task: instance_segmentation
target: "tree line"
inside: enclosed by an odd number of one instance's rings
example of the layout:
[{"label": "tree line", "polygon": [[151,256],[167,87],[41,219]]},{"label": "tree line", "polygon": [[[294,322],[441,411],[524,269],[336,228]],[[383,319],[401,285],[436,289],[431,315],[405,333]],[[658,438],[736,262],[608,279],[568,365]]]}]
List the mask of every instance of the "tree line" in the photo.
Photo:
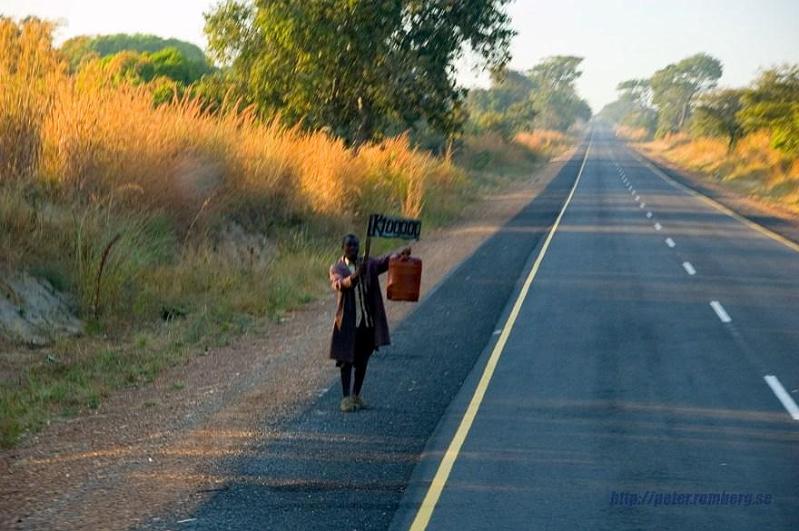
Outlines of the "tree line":
[{"label": "tree line", "polygon": [[[428,147],[440,146],[466,131],[496,131],[507,137],[534,127],[565,131],[577,121],[590,119],[590,106],[577,95],[574,84],[579,77],[582,58],[562,55],[546,59],[525,73],[505,69],[510,58],[509,45],[514,33],[504,7],[511,0],[463,0],[455,2],[436,0],[332,0],[320,2],[222,0],[204,15],[209,59],[192,43],[146,35],[81,36],[66,41],[61,49],[74,73],[92,67],[111,83],[153,84],[156,104],[188,93],[212,112],[231,106],[252,108],[260,119],[313,130],[326,130],[353,146],[409,131],[415,142]],[[456,60],[469,49],[479,60],[479,66],[492,72],[491,88],[467,90],[456,84]]]},{"label": "tree line", "polygon": [[[562,56],[547,59],[525,73],[504,70],[510,58],[509,45],[514,34],[504,7],[510,0],[464,0],[457,2],[434,0],[334,0],[318,2],[223,0],[204,15],[209,59],[195,46],[181,41],[145,35],[80,36],[66,41],[62,47],[73,73],[88,65],[102,70],[110,82],[157,83],[156,102],[187,94],[202,101],[205,108],[214,112],[228,105],[253,108],[260,120],[280,119],[284,124],[312,130],[324,129],[353,146],[409,131],[415,142],[426,147],[440,146],[466,131],[496,130],[506,136],[535,127],[563,130],[592,115],[587,103],[577,96],[574,85],[583,58]],[[467,90],[456,84],[456,61],[467,49],[479,58],[479,67],[492,72],[492,88]]]},{"label": "tree line", "polygon": [[591,118],[592,112],[588,103],[577,95],[575,83],[582,73],[579,69],[584,58],[572,56],[553,56],[542,61],[525,73],[513,70],[499,72],[493,76],[490,89],[472,89],[467,97],[468,129],[474,132],[494,131],[508,140],[518,133],[538,128],[566,131],[578,121],[586,121]]},{"label": "tree line", "polygon": [[297,2],[293,0],[247,1],[225,0],[205,15],[210,54],[223,68],[222,80],[215,87],[253,106],[262,118],[278,116],[285,122],[313,129],[326,129],[353,145],[409,130],[415,132],[431,130],[449,138],[461,131],[465,120],[464,101],[467,91],[457,86],[455,62],[467,49],[479,57],[484,68],[499,70],[509,61],[509,40],[513,37],[509,16],[502,10],[509,0],[330,0],[323,2]]},{"label": "tree line", "polygon": [[77,71],[81,65],[92,59],[102,59],[106,65],[113,62],[116,56],[122,54],[127,57],[129,75],[137,75],[144,81],[150,81],[159,76],[164,76],[188,86],[213,71],[201,49],[194,44],[176,39],[165,39],[154,35],[140,34],[114,34],[95,36],[79,36],[66,40],[60,48],[67,61],[72,72]]},{"label": "tree line", "polygon": [[650,137],[661,137],[671,133],[684,132],[697,136],[724,137],[731,151],[739,139],[752,131],[767,130],[770,134],[773,147],[791,156],[799,156],[799,65],[784,65],[763,70],[749,86],[741,88],[719,88],[718,83],[723,71],[723,64],[714,57],[700,53],[658,70],[649,79],[631,79],[618,84],[618,99],[605,106],[599,115],[619,124],[644,129]]}]

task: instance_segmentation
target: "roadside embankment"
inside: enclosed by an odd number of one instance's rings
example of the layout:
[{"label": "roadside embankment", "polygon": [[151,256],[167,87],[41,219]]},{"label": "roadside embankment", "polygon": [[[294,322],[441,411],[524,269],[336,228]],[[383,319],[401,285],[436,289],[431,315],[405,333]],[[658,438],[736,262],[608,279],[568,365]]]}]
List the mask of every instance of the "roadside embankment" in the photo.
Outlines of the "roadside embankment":
[{"label": "roadside embankment", "polygon": [[712,173],[692,168],[689,162],[681,162],[674,152],[663,148],[665,141],[645,143],[636,143],[631,145],[672,179],[708,197],[739,215],[750,220],[791,241],[799,244],[799,206],[791,198],[793,194],[799,194],[799,178],[782,176],[782,182],[790,184],[788,193],[779,193],[769,194],[767,184],[763,184],[758,178],[752,177],[757,183],[747,185],[742,181],[727,177],[719,171]]},{"label": "roadside embankment", "polygon": [[684,134],[676,134],[651,142],[636,143],[635,147],[646,154],[660,159],[688,172],[693,176],[711,185],[729,189],[732,193],[799,215],[799,159],[786,155],[770,146],[770,135],[765,131],[750,134],[740,139],[732,148],[722,139],[701,137],[693,138]]},{"label": "roadside embankment", "polygon": [[[369,213],[377,212],[422,218],[426,231],[454,223],[476,199],[510,184],[568,145],[568,137],[543,132],[534,143],[506,143],[493,150],[484,167],[470,167],[471,150],[486,151],[468,138],[457,156],[437,156],[414,147],[407,134],[352,148],[326,131],[309,131],[258,118],[253,110],[233,102],[212,113],[190,97],[154,104],[152,85],[129,83],[100,64],[89,63],[73,74],[52,42],[52,25],[32,19],[18,25],[9,19],[0,19],[0,182],[0,278],[9,289],[0,290],[12,313],[30,313],[25,298],[12,287],[18,274],[30,275],[53,289],[54,299],[70,301],[81,337],[40,334],[30,341],[0,335],[0,445],[10,447],[54,420],[96,413],[118,391],[151,384],[162,372],[231,343],[323,295],[327,289],[326,271],[342,234],[362,228]],[[515,158],[502,155],[513,148]],[[374,252],[388,249],[384,242]]]}]

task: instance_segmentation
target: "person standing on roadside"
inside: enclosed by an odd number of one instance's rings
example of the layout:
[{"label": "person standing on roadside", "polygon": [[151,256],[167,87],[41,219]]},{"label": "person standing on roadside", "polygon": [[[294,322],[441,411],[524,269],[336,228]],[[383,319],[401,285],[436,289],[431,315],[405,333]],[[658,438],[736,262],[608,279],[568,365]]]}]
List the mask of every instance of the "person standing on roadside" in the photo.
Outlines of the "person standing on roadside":
[{"label": "person standing on roadside", "polygon": [[340,406],[341,411],[349,412],[368,407],[361,394],[369,358],[375,349],[390,344],[389,331],[378,276],[387,271],[390,258],[394,256],[410,256],[411,248],[406,246],[400,253],[387,255],[377,258],[359,259],[359,241],[356,235],[348,234],[342,238],[343,256],[329,268],[329,276],[332,288],[337,292],[337,306],[331,339],[330,358],[336,360],[336,366],[340,368],[343,397]]}]

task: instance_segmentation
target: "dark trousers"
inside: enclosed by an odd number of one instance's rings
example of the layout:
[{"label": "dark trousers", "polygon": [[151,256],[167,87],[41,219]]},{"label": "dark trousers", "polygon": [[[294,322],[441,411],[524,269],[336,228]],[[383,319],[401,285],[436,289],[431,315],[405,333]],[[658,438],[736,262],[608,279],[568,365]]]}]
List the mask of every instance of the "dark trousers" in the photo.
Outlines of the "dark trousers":
[{"label": "dark trousers", "polygon": [[[351,394],[360,395],[364,380],[369,359],[374,349],[374,328],[361,325],[356,328],[354,354],[354,359],[352,363],[342,362],[340,366],[342,388],[343,396],[347,397]],[[354,384],[352,386],[352,376],[353,368],[355,373]]]}]

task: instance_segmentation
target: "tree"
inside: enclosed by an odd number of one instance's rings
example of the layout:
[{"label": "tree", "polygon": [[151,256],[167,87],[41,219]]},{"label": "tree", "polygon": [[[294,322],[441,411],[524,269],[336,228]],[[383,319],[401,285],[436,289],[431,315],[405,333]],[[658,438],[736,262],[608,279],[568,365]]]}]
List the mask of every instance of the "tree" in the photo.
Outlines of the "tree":
[{"label": "tree", "polygon": [[[152,80],[154,76],[153,66],[147,55],[133,51],[124,51],[107,56],[98,61],[101,66],[104,73],[104,79],[108,81],[113,85],[124,83],[137,84],[145,83]],[[92,63],[82,63],[87,66]]]},{"label": "tree", "polygon": [[512,138],[516,133],[533,129],[536,114],[531,97],[534,85],[530,79],[522,73],[514,70],[507,70],[495,73],[492,77],[492,86],[488,89],[473,89],[469,91],[466,102],[466,106],[469,117],[469,127],[473,132],[490,131],[495,132],[507,139]]},{"label": "tree", "polygon": [[583,72],[578,69],[584,58],[570,56],[554,56],[544,60],[529,71],[529,77],[533,85],[532,98],[534,108],[538,114],[536,121],[538,126],[565,131],[579,119],[586,120],[590,119],[592,113],[589,105],[577,95],[574,84]]},{"label": "tree", "polygon": [[187,85],[210,73],[211,69],[201,49],[194,44],[176,39],[165,39],[152,35],[134,34],[136,35],[117,34],[92,37],[86,36],[77,36],[65,41],[60,49],[69,62],[71,71],[76,71],[83,62],[93,57],[106,58],[124,52],[135,52],[141,55],[150,57],[169,73],[163,73],[169,78]]},{"label": "tree", "polygon": [[529,99],[534,86],[531,80],[521,72],[513,70],[503,70],[492,75],[490,89],[473,89],[469,91],[468,98],[471,107],[481,112],[505,112],[509,106]]},{"label": "tree", "polygon": [[640,108],[646,108],[651,107],[652,101],[652,88],[649,79],[629,79],[622,82],[617,85],[616,90],[621,92],[622,97],[632,102]]},{"label": "tree", "polygon": [[652,95],[651,86],[648,79],[631,79],[618,84],[616,90],[620,93],[616,101],[607,105],[600,111],[601,115],[615,123],[635,128],[644,128],[649,136],[655,132],[657,125],[657,112],[651,106]]},{"label": "tree", "polygon": [[533,67],[530,71],[530,78],[536,81],[538,90],[550,92],[561,92],[574,90],[574,82],[583,74],[578,69],[584,58],[573,56],[552,56]]},{"label": "tree", "polygon": [[456,87],[454,62],[467,46],[481,56],[486,67],[496,69],[507,63],[510,37],[509,18],[501,9],[509,0],[466,0],[457,2],[433,0],[332,0],[325,2],[297,2],[289,0],[260,0],[250,4],[227,0],[205,16],[210,51],[215,59],[230,66],[231,81],[238,87],[238,93],[255,105],[263,118],[280,115],[288,123],[300,123],[311,129],[327,127],[354,144],[379,136],[397,123],[407,128],[423,122],[450,135],[461,127],[464,91]]},{"label": "tree", "polygon": [[67,40],[62,45],[60,50],[69,63],[69,67],[72,72],[76,71],[83,61],[91,57],[99,57],[99,55],[91,49],[92,38],[88,36],[78,36]]},{"label": "tree", "polygon": [[743,91],[734,89],[725,89],[706,93],[700,97],[691,121],[691,128],[695,135],[722,136],[728,138],[728,149],[732,150],[738,140],[744,133],[744,129],[737,115],[743,106],[741,100]]},{"label": "tree", "polygon": [[141,53],[133,51],[124,51],[104,57],[98,61],[106,73],[109,80],[115,83],[128,82],[133,84],[148,83],[160,77],[166,78],[180,85],[185,88],[198,79],[199,72],[195,69],[195,65],[186,60],[185,56],[177,48],[166,48],[154,53]]},{"label": "tree", "polygon": [[[102,57],[115,54],[122,51],[132,51],[152,53],[167,48],[176,48],[185,56],[188,61],[201,63],[206,62],[205,54],[199,47],[191,43],[174,38],[166,39],[154,35],[144,34],[121,34],[101,35],[91,37],[87,36],[79,36],[66,40],[61,47],[62,52],[71,55],[79,55],[83,53],[93,52]],[[70,61],[74,57],[68,57]]]},{"label": "tree", "polygon": [[799,155],[799,65],[787,65],[764,71],[751,87],[745,90],[741,96],[741,109],[738,116],[745,131],[754,131],[760,129],[768,129],[771,133],[772,146],[788,154]]},{"label": "tree", "polygon": [[605,105],[597,114],[598,117],[615,124],[621,124],[623,119],[630,113],[630,104],[628,101],[618,98],[617,99]]},{"label": "tree", "polygon": [[695,97],[703,92],[714,88],[722,73],[722,65],[718,60],[704,53],[699,53],[657,71],[650,80],[650,84],[652,92],[652,100],[658,111],[658,130],[659,134],[678,131],[682,129],[690,115]]},{"label": "tree", "polygon": [[555,56],[546,59],[531,69],[526,75],[520,72],[509,70],[498,73],[492,78],[492,86],[486,90],[472,90],[467,100],[467,106],[470,116],[470,127],[477,131],[488,130],[498,132],[507,139],[519,132],[541,127],[566,131],[578,120],[588,120],[591,116],[591,110],[587,103],[577,95],[574,84],[581,74],[579,67],[583,59],[571,56]]},{"label": "tree", "polygon": [[152,64],[153,74],[154,77],[161,76],[167,77],[184,85],[188,85],[202,77],[204,73],[197,70],[196,66],[187,59],[180,50],[174,47],[168,47],[146,55]]},{"label": "tree", "polygon": [[224,70],[218,70],[210,74],[204,76],[189,87],[190,96],[199,101],[204,110],[214,113],[229,109],[235,108],[239,111],[244,111],[243,106],[236,96]]}]

